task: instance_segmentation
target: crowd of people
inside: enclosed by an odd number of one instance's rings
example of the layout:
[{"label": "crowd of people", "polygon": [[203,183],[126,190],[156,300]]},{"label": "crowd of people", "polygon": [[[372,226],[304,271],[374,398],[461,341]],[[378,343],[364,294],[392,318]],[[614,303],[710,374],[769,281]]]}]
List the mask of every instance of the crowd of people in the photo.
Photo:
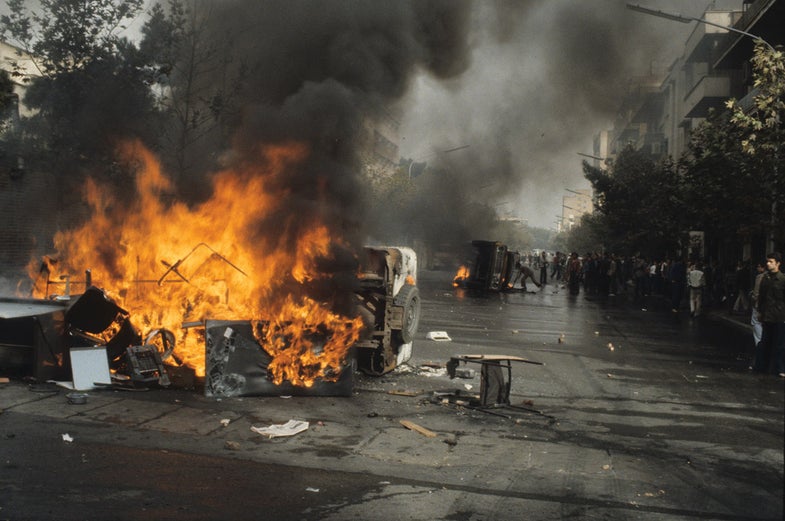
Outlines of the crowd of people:
[{"label": "crowd of people", "polygon": [[613,253],[588,252],[580,257],[576,252],[569,255],[558,252],[552,255],[544,251],[522,256],[519,264],[522,288],[526,289],[526,280],[531,280],[538,288],[550,283],[563,284],[575,296],[582,290],[586,296],[609,297],[624,293],[636,301],[643,302],[650,296],[659,296],[668,299],[672,313],[679,313],[686,298],[691,317],[699,317],[706,308],[720,309],[724,312],[748,316],[752,325],[755,353],[750,369],[761,372],[774,372],[785,379],[785,275],[780,269],[782,258],[781,253],[773,252],[752,267],[750,261],[740,261],[731,266],[723,266],[715,262],[689,261],[679,258],[649,259],[637,256],[618,256]]}]

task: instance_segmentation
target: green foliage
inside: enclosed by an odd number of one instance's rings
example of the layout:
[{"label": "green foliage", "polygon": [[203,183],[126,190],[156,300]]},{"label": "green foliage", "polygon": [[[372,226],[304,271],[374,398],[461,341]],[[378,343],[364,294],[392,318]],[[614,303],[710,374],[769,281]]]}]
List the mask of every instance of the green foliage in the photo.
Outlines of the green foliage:
[{"label": "green foliage", "polygon": [[694,229],[706,231],[717,237],[744,240],[763,231],[771,202],[766,177],[760,174],[765,168],[759,157],[745,153],[743,142],[744,131],[733,123],[731,116],[727,111],[713,112],[705,122],[692,132],[687,151],[679,165],[681,171],[685,211]]},{"label": "green foliage", "polygon": [[8,2],[10,14],[0,17],[0,29],[3,35],[31,56],[41,75],[31,79],[23,102],[35,114],[21,121],[22,139],[20,146],[27,164],[45,170],[59,173],[58,180],[65,182],[57,189],[68,192],[79,187],[81,175],[99,168],[105,170],[110,163],[117,139],[127,135],[144,136],[150,126],[152,101],[144,72],[145,67],[135,46],[119,33],[134,19],[143,4],[143,0],[41,0],[39,9],[28,10],[25,2],[13,0]]},{"label": "green foliage", "polygon": [[9,38],[37,60],[39,68],[45,76],[55,76],[87,67],[91,63],[111,58],[118,53],[123,41],[118,33],[126,28],[143,6],[144,0],[40,0],[40,10],[30,11],[23,0],[10,0],[7,5],[11,14],[0,17],[3,37]]},{"label": "green foliage", "polygon": [[605,241],[607,250],[622,253],[640,252],[649,256],[659,256],[677,249],[681,232],[687,224],[684,220],[682,199],[681,180],[672,164],[668,162],[656,164],[644,153],[629,147],[621,152],[608,170],[599,169],[584,162],[583,166],[586,179],[592,184],[596,198],[596,212],[601,216],[604,230],[607,234]]}]

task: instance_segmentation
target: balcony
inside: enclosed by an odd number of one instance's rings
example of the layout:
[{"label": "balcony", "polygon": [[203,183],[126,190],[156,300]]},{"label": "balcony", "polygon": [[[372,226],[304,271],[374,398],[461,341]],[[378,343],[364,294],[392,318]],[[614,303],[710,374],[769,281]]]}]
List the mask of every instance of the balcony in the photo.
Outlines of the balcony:
[{"label": "balcony", "polygon": [[687,95],[684,100],[684,110],[686,118],[702,118],[707,116],[710,108],[716,108],[721,106],[730,96],[730,79],[726,76],[705,76],[699,80]]}]

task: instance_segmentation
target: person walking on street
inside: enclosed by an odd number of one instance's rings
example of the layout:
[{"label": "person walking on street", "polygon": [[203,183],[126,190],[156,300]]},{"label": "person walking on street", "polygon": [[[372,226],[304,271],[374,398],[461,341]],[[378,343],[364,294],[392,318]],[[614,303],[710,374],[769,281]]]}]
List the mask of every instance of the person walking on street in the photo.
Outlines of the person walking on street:
[{"label": "person walking on street", "polygon": [[539,284],[543,285],[547,284],[548,260],[546,251],[542,251],[540,255],[540,277]]},{"label": "person walking on street", "polygon": [[705,276],[699,264],[691,262],[687,277],[687,281],[689,288],[690,307],[691,317],[697,317],[701,315],[703,289],[705,285]]},{"label": "person walking on street", "polygon": [[[785,378],[785,275],[780,270],[782,255],[778,252],[774,252],[767,255],[766,262],[766,272],[761,280],[758,297],[759,319],[762,324],[762,339],[756,347],[753,363],[753,370],[759,372],[767,372],[772,364],[781,378]],[[770,359],[774,357],[773,363]]]},{"label": "person walking on street", "polygon": [[685,289],[686,281],[686,268],[684,263],[681,259],[677,259],[672,265],[670,273],[671,295],[672,312],[678,312]]},{"label": "person walking on street", "polygon": [[566,275],[566,281],[568,285],[570,294],[575,295],[579,295],[582,273],[582,265],[577,253],[573,252],[570,256],[567,266]]},{"label": "person walking on street", "polygon": [[752,310],[750,323],[752,327],[754,346],[755,348],[760,343],[762,335],[762,324],[758,318],[759,310],[758,301],[761,281],[766,271],[765,262],[758,262],[756,266],[756,275],[751,293],[751,304]]}]

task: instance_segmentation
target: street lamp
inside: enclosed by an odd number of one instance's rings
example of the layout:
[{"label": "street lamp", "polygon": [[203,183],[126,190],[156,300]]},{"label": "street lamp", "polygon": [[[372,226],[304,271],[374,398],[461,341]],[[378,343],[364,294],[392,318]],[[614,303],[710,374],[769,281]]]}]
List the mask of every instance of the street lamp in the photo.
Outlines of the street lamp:
[{"label": "street lamp", "polygon": [[627,8],[639,12],[666,19],[683,23],[689,23],[693,21],[716,27],[740,34],[745,35],[763,43],[773,52],[775,51],[774,47],[761,37],[745,31],[732,27],[719,24],[700,18],[678,14],[669,13],[659,10],[652,9],[632,4],[626,4]]}]

